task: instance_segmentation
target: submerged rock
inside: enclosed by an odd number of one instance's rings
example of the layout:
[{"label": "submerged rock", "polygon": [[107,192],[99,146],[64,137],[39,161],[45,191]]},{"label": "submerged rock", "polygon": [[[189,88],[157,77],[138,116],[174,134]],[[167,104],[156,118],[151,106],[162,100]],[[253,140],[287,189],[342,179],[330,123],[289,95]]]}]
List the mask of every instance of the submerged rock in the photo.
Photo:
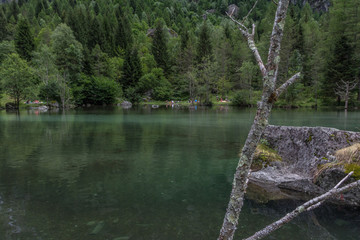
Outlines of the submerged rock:
[{"label": "submerged rock", "polygon": [[99,221],[93,230],[92,230],[90,234],[93,235],[95,235],[99,233],[103,228],[105,224],[104,221],[100,221],[100,223]]}]

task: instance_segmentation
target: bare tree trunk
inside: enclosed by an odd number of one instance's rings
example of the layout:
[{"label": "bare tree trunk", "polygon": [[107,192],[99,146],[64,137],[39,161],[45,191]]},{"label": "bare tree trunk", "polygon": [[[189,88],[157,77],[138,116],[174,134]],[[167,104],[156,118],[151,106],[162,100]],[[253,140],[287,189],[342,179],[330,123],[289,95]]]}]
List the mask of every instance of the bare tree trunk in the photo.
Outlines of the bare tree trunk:
[{"label": "bare tree trunk", "polygon": [[347,81],[346,86],[345,92],[346,90],[345,95],[345,110],[349,109],[348,108],[349,93],[349,84]]},{"label": "bare tree trunk", "polygon": [[341,84],[343,85],[336,84],[337,86],[336,90],[335,88],[335,92],[338,96],[338,98],[343,99],[344,99],[345,103],[345,110],[349,109],[348,108],[348,102],[350,97],[351,91],[352,90],[356,87],[357,83],[356,81],[352,82],[341,80]]},{"label": "bare tree trunk", "polygon": [[360,103],[360,77],[358,77],[358,92],[357,99]]},{"label": "bare tree trunk", "polygon": [[262,134],[268,124],[269,117],[273,104],[281,93],[297,79],[300,77],[300,73],[296,74],[276,90],[276,83],[278,71],[278,67],[280,60],[280,46],[284,28],[286,14],[289,2],[289,0],[280,0],[277,4],[277,9],[271,36],[269,52],[266,66],[264,65],[254,41],[255,29],[255,24],[253,24],[251,33],[242,23],[237,21],[232,17],[232,13],[227,15],[239,26],[239,29],[247,40],[250,49],[251,49],[258,64],[263,77],[263,91],[261,100],[258,104],[257,112],[252,126],[240,155],[240,157],[234,177],[230,198],[222,227],[220,231],[219,240],[233,239],[239,217],[243,204],[243,200],[247,185],[254,152]]}]

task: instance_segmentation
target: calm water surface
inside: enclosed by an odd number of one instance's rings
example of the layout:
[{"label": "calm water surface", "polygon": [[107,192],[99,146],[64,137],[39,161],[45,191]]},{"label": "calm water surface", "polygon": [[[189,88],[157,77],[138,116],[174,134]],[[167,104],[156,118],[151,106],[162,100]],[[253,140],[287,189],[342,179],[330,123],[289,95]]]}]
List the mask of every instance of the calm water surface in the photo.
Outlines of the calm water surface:
[{"label": "calm water surface", "polygon": [[[40,113],[36,111],[22,111],[20,116],[0,110],[0,239],[88,240],[165,239],[216,239],[222,222],[229,195],[238,152],[246,137],[255,112],[248,109],[242,110],[223,107],[219,108],[190,110],[141,108],[136,110],[108,109],[70,111],[65,114],[55,113]],[[296,240],[319,239],[360,239],[360,210],[333,206],[324,206],[312,213],[303,215],[267,239],[292,239]],[[345,118],[344,112],[301,110],[274,110],[270,123],[275,124],[303,126],[326,126],[349,130],[360,130],[360,112],[349,112]],[[247,199],[244,206],[236,239],[242,239],[296,207],[299,202],[286,200],[262,202]]]}]

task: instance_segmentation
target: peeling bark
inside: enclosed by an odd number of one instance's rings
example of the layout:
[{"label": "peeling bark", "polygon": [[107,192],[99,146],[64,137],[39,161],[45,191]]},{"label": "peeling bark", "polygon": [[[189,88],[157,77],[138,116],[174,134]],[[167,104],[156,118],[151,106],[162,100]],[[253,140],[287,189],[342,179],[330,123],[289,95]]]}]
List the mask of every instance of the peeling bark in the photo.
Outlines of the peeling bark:
[{"label": "peeling bark", "polygon": [[277,76],[280,59],[280,47],[285,23],[285,19],[288,6],[290,0],[280,0],[277,5],[277,9],[270,41],[270,47],[266,66],[265,67],[254,41],[255,27],[254,23],[250,32],[243,23],[237,21],[229,14],[230,19],[238,25],[239,29],[247,40],[249,47],[252,51],[261,71],[263,78],[263,91],[261,100],[258,104],[257,112],[252,126],[240,155],[240,157],[232,185],[232,191],[218,240],[233,239],[239,217],[243,204],[244,195],[246,190],[253,157],[256,147],[268,123],[269,117],[273,104],[276,100],[277,93],[281,93],[297,79],[300,77],[300,72],[291,78],[277,90],[275,90]]}]

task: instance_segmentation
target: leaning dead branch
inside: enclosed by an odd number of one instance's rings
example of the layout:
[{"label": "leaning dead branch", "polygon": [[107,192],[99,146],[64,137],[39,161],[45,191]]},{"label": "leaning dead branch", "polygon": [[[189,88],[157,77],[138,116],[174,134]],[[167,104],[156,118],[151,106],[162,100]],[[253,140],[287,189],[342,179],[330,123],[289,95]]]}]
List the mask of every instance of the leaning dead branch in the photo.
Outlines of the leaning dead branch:
[{"label": "leaning dead branch", "polygon": [[261,57],[257,48],[254,40],[255,32],[255,24],[252,24],[252,28],[251,33],[249,30],[243,23],[236,20],[234,18],[231,14],[226,13],[233,22],[239,26],[239,29],[245,38],[247,39],[248,45],[251,50],[252,51],[257,62],[263,77],[267,76],[266,75],[266,69]]},{"label": "leaning dead branch", "polygon": [[276,96],[279,96],[290,86],[300,77],[300,73],[297,73],[289,79],[276,90]]},{"label": "leaning dead branch", "polygon": [[248,13],[243,19],[241,23],[244,23],[247,19],[248,17],[251,13],[257,4],[258,2],[258,0],[256,0],[256,1],[253,6]]},{"label": "leaning dead branch", "polygon": [[[251,31],[242,23],[234,19],[231,13],[226,15],[236,24],[248,43],[249,48],[251,49],[258,64],[263,77],[263,91],[261,100],[258,104],[257,112],[252,126],[247,138],[244,146],[241,151],[239,160],[234,177],[230,198],[222,227],[219,236],[218,240],[233,239],[239,217],[243,204],[244,195],[246,190],[254,153],[262,134],[267,126],[270,114],[273,104],[276,100],[277,95],[276,84],[280,59],[280,47],[284,28],[287,9],[289,4],[289,0],[279,0],[276,13],[271,36],[268,58],[266,66],[264,64],[259,53],[254,40],[255,30],[255,24],[252,25]],[[283,91],[293,82],[300,77],[300,72],[292,77],[285,86],[280,87],[279,94]]]},{"label": "leaning dead branch", "polygon": [[251,237],[244,239],[247,240],[256,240],[261,239],[265,237],[281,227],[292,220],[296,217],[303,212],[312,210],[320,206],[324,201],[341,193],[348,191],[353,188],[360,187],[360,180],[349,184],[341,188],[338,187],[342,184],[354,173],[350,172],[347,176],[340,181],[336,186],[327,192],[317,197],[310,200],[302,205],[298,207],[293,211],[287,214],[282,218],[275,222],[269,225],[263,229],[257,232]]}]

